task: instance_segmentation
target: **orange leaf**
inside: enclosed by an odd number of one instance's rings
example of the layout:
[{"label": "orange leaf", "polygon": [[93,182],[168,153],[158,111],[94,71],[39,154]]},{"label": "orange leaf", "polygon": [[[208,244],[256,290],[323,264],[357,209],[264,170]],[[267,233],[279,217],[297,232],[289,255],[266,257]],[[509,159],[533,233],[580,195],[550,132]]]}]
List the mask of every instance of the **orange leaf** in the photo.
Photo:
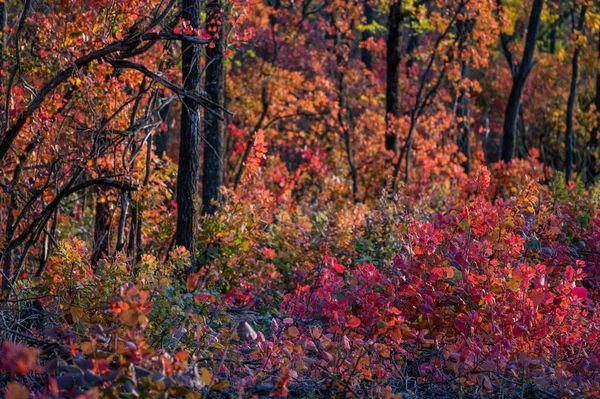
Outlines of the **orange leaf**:
[{"label": "orange leaf", "polygon": [[198,274],[194,273],[191,273],[187,278],[186,285],[188,292],[190,292],[194,291],[198,283],[199,279],[199,278]]},{"label": "orange leaf", "polygon": [[29,396],[29,390],[18,382],[9,382],[6,386],[5,391],[6,395],[6,399],[27,399]]},{"label": "orange leaf", "polygon": [[350,318],[350,319],[346,324],[347,327],[353,328],[357,328],[361,324],[361,320],[358,318],[354,316]]},{"label": "orange leaf", "polygon": [[188,354],[186,351],[182,350],[178,352],[174,355],[175,359],[179,361],[183,361],[187,360],[188,356]]},{"label": "orange leaf", "polygon": [[299,336],[299,331],[296,327],[292,326],[288,328],[287,332],[290,337],[295,338],[298,336]]}]

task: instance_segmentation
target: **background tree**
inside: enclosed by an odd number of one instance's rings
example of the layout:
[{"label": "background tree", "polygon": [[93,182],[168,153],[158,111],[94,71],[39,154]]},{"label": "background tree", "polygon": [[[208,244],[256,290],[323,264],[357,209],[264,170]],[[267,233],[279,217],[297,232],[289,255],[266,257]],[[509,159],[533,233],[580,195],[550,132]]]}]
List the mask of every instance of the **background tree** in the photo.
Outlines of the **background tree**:
[{"label": "background tree", "polygon": [[[204,148],[203,171],[202,200],[202,213],[211,215],[215,213],[222,198],[220,189],[224,182],[225,154],[225,133],[226,123],[216,113],[206,112],[204,122]],[[226,20],[226,6],[219,0],[212,0],[207,3],[206,31],[211,38],[211,42],[206,51],[206,65],[205,90],[209,99],[220,107],[224,107],[225,95],[225,75],[224,56],[227,44],[225,26]]]},{"label": "background tree", "polygon": [[402,48],[402,41],[401,37],[402,31],[402,24],[404,16],[402,9],[402,0],[392,1],[390,5],[388,17],[388,34],[386,44],[386,126],[385,145],[387,150],[392,150],[395,154],[398,150],[398,139],[395,126],[400,115],[400,72]]},{"label": "background tree", "polygon": [[537,37],[544,1],[542,0],[534,0],[530,14],[522,60],[516,64],[509,46],[510,39],[505,33],[501,34],[501,40],[503,49],[513,77],[512,86],[505,112],[502,142],[501,158],[505,162],[511,162],[515,154],[517,121],[521,104],[521,98],[528,77],[534,64],[534,54],[537,41]]},{"label": "background tree", "polygon": [[578,12],[578,17],[576,17],[577,11],[572,11],[573,25],[573,33],[575,44],[575,48],[572,59],[572,66],[571,81],[567,106],[566,122],[565,145],[565,178],[567,183],[572,182],[573,174],[573,116],[577,98],[577,89],[579,73],[579,65],[580,45],[577,43],[579,39],[578,36],[582,34],[586,16],[587,8],[584,4]]},{"label": "background tree", "polygon": [[[181,123],[177,186],[177,223],[175,239],[176,245],[185,247],[190,253],[192,257],[192,269],[195,264],[196,240],[197,236],[198,200],[198,180],[200,164],[200,106],[194,100],[183,100],[181,114]],[[198,91],[201,78],[201,67],[200,63],[201,49],[197,44],[189,40],[183,40],[182,45],[182,80],[184,89],[194,93]],[[181,0],[182,17],[189,25],[189,29],[198,29],[200,25],[201,0]]]}]

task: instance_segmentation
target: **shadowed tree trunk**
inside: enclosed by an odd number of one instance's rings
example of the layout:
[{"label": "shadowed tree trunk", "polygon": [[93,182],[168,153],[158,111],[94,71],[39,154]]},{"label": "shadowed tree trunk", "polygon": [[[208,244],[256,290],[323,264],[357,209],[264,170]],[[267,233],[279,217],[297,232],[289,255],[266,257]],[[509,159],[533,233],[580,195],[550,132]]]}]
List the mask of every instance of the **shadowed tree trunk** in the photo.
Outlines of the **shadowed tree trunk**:
[{"label": "shadowed tree trunk", "polygon": [[401,0],[397,0],[392,3],[390,7],[388,23],[387,54],[386,64],[387,68],[386,105],[386,127],[385,146],[387,150],[391,150],[397,153],[398,149],[398,137],[394,126],[400,115],[400,86],[399,81],[401,54],[401,29],[403,16]]},{"label": "shadowed tree trunk", "polygon": [[[0,3],[0,70],[4,70],[4,62],[5,40],[4,33],[6,22],[6,11],[5,0]],[[3,81],[3,76],[0,75],[0,85]]]},{"label": "shadowed tree trunk", "polygon": [[[363,4],[364,14],[366,19],[366,23],[369,27],[373,23],[374,19],[374,11],[372,6],[369,0],[364,0]],[[365,48],[362,48],[361,53],[361,58],[366,68],[370,71],[372,71],[372,52]],[[362,31],[362,42],[369,40],[373,35],[370,29]]]},{"label": "shadowed tree trunk", "polygon": [[[595,129],[593,130],[592,135],[590,139],[590,144],[592,148],[598,148],[598,134],[600,130],[600,72],[597,72],[596,75],[595,102],[596,112],[596,116],[597,116]],[[600,60],[600,36],[598,42],[598,57]]]},{"label": "shadowed tree trunk", "polygon": [[[220,120],[211,112],[205,112],[204,131],[205,139],[204,148],[202,214],[214,214],[217,209],[222,196],[219,190],[223,184],[224,172],[225,127],[225,121]],[[224,65],[223,58],[225,50],[225,41],[223,25],[223,7],[220,0],[211,0],[207,5],[207,23],[206,30],[212,37],[212,44],[208,46],[206,53],[206,66],[205,89],[207,97],[220,106],[224,106]]]},{"label": "shadowed tree trunk", "polygon": [[[567,106],[566,121],[565,148],[565,177],[567,185],[573,178],[573,116],[577,98],[577,83],[579,68],[579,60],[580,50],[579,46],[576,44],[572,60],[572,69],[570,89]],[[575,25],[575,21],[573,21],[573,32],[582,31],[585,20],[586,9],[584,6],[581,11],[577,25]]]},{"label": "shadowed tree trunk", "polygon": [[98,261],[106,257],[109,252],[111,217],[111,213],[110,204],[107,197],[111,188],[99,184],[96,188],[96,200],[94,226],[94,247],[91,260],[92,266],[97,266]]},{"label": "shadowed tree trunk", "polygon": [[[469,109],[469,100],[466,88],[461,87],[459,97],[457,101],[457,107],[456,116],[458,121],[457,125],[458,129],[458,143],[459,149],[466,158],[466,162],[461,163],[466,173],[470,172],[471,151],[469,138],[470,134]],[[468,66],[466,61],[461,61],[461,82],[468,78]]]},{"label": "shadowed tree trunk", "polygon": [[[336,54],[336,65],[337,69],[336,73],[338,94],[338,103],[339,107],[338,114],[338,120],[343,138],[345,147],[348,165],[352,182],[352,192],[354,203],[360,203],[358,189],[358,174],[354,158],[351,137],[350,127],[352,124],[350,113],[347,102],[345,75],[344,70],[347,63],[339,51]],[[334,48],[338,49],[342,47],[341,33],[338,31],[333,35],[334,44]],[[332,15],[331,20],[331,26],[336,27],[335,22]]]},{"label": "shadowed tree trunk", "polygon": [[420,34],[414,29],[413,25],[413,21],[411,21],[411,25],[408,31],[408,36],[406,52],[406,73],[407,79],[411,74],[411,70],[415,63],[415,52],[418,48],[420,44]]},{"label": "shadowed tree trunk", "polygon": [[[177,180],[177,201],[178,211],[175,241],[176,245],[184,247],[189,250],[192,260],[191,271],[195,266],[195,246],[197,234],[196,230],[198,197],[199,145],[200,107],[198,103],[187,98],[182,98],[181,125],[181,137],[179,155],[179,168]],[[183,87],[186,91],[197,92],[200,81],[200,47],[189,41],[182,40],[182,71]],[[197,29],[199,25],[200,11],[200,0],[181,0],[182,18],[189,21],[192,27]]]},{"label": "shadowed tree trunk", "polygon": [[[544,0],[534,0],[532,9],[529,20],[523,57],[521,62],[514,71],[513,76],[513,84],[505,112],[501,155],[504,162],[511,162],[514,157],[516,142],[516,133],[520,104],[523,91],[528,77],[533,65],[533,59],[537,40],[537,36]],[[507,58],[512,69],[514,66],[512,55],[508,54]],[[505,52],[508,50],[505,45]]]},{"label": "shadowed tree trunk", "polygon": [[[600,130],[600,72],[596,72],[595,93],[595,97],[594,102],[596,110],[596,125],[592,130],[590,140],[588,144],[589,158],[589,164],[586,169],[586,184],[588,185],[593,184],[597,176],[600,172],[598,165],[597,153],[598,149],[598,134]],[[597,56],[600,60],[600,36],[599,34],[597,46]]]},{"label": "shadowed tree trunk", "polygon": [[172,102],[166,106],[162,108],[159,113],[160,120],[165,123],[165,128],[161,129],[154,137],[155,149],[155,154],[161,159],[167,154],[170,135],[170,130],[172,115],[171,113],[172,109]]}]

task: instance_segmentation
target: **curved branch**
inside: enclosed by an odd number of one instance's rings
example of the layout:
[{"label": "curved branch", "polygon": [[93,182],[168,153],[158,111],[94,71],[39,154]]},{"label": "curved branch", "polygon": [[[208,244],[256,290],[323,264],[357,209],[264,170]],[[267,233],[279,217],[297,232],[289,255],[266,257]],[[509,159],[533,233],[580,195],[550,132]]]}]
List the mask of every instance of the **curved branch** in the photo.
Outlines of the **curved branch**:
[{"label": "curved branch", "polygon": [[189,99],[199,104],[207,110],[215,115],[219,120],[224,120],[223,116],[217,113],[217,110],[222,111],[231,116],[234,114],[225,108],[214,102],[202,95],[198,95],[185,90],[178,86],[164,79],[141,64],[119,59],[115,59],[111,58],[106,60],[116,68],[124,68],[137,70],[145,75],[181,97]]},{"label": "curved branch", "polygon": [[[123,52],[122,57],[127,57],[127,51],[134,53],[139,44],[145,41],[168,40],[190,40],[188,36],[165,33],[147,33],[141,32],[134,35],[112,43],[103,48],[91,52],[78,58],[68,67],[62,70],[43,86],[25,109],[18,117],[14,124],[5,132],[0,143],[0,160],[4,159],[12,144],[27,121],[41,106],[47,96],[54,90],[66,81],[78,70],[86,66],[95,61],[100,60],[105,57],[118,52]],[[172,0],[158,17],[152,21],[146,29],[146,32],[158,26],[167,16],[169,12],[175,4],[177,0]],[[208,42],[201,39],[192,39],[196,43],[201,44],[205,44]]]}]

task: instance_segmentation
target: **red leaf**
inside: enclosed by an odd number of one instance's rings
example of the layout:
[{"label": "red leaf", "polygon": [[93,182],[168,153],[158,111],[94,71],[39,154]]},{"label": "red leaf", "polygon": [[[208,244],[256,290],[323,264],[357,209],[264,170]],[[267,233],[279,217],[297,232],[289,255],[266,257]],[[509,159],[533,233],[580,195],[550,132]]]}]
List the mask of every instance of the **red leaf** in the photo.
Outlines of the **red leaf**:
[{"label": "red leaf", "polygon": [[455,328],[460,331],[464,331],[465,330],[467,325],[466,322],[466,316],[465,316],[462,314],[461,314],[455,319],[454,324]]},{"label": "red leaf", "polygon": [[587,289],[583,287],[576,287],[572,289],[572,294],[581,299],[584,300],[587,298]]},{"label": "red leaf", "polygon": [[336,262],[333,264],[333,268],[336,272],[341,274],[344,273],[345,269],[344,266]]}]

